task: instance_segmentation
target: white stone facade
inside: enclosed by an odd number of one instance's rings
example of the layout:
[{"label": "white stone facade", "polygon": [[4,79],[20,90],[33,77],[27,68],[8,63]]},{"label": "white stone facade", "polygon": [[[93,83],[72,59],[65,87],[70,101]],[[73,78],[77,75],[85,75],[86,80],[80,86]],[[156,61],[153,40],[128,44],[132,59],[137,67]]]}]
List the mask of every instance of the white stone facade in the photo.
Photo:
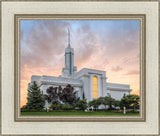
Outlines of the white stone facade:
[{"label": "white stone facade", "polygon": [[[74,87],[74,91],[77,91],[77,94],[80,99],[84,98],[83,97],[83,93],[88,102],[89,101],[93,100],[93,92],[92,77],[96,77],[98,80],[97,86],[98,90],[98,97],[105,96],[112,96],[110,97],[117,99],[115,100],[119,100],[125,95],[126,95],[130,94],[131,90],[129,85],[113,83],[108,83],[107,81],[106,72],[104,71],[97,70],[84,68],[77,72],[77,68],[78,67],[74,66],[74,49],[70,47],[70,42],[68,44],[68,46],[65,50],[65,66],[62,70],[62,75],[58,76],[60,77],[47,76],[43,75],[43,76],[32,75],[31,79],[31,83],[28,84],[28,88],[35,80],[38,85],[39,85],[41,90],[44,93],[42,94],[46,94],[46,89],[50,87],[50,86],[57,87],[61,85],[63,89],[67,84],[69,84]],[[69,35],[69,39],[68,41],[70,41],[70,34]]]}]

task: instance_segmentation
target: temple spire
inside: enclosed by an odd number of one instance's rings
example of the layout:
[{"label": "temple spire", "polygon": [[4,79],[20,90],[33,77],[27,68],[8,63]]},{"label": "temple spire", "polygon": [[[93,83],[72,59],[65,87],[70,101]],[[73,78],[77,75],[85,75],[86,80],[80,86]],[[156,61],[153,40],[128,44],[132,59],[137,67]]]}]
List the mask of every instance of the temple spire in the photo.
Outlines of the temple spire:
[{"label": "temple spire", "polygon": [[70,47],[70,30],[68,26],[68,47]]},{"label": "temple spire", "polygon": [[70,43],[70,30],[68,27],[68,33],[67,31],[68,35],[68,45],[65,49],[65,66],[62,70],[62,73],[63,77],[72,77],[74,74],[75,73],[77,72],[77,67],[74,66],[74,50],[75,49],[71,48]]}]

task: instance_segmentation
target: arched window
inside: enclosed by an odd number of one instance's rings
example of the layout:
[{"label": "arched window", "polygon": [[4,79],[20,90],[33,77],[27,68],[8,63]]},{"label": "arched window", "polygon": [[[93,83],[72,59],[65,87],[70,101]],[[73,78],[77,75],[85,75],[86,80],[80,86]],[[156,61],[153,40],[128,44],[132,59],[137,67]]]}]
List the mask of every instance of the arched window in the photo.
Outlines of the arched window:
[{"label": "arched window", "polygon": [[98,78],[95,76],[93,76],[92,79],[92,97],[94,98],[98,98]]}]

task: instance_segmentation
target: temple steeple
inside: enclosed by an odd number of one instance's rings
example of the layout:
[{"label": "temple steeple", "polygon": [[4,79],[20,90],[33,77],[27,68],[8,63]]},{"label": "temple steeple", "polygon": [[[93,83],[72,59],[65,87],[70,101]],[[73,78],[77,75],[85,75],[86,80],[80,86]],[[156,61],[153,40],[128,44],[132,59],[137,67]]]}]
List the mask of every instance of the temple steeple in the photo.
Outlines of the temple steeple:
[{"label": "temple steeple", "polygon": [[68,26],[68,47],[70,47],[70,30]]},{"label": "temple steeple", "polygon": [[77,67],[74,66],[74,50],[75,49],[71,48],[70,41],[70,30],[68,27],[68,45],[66,49],[65,50],[65,68],[62,69],[62,76],[65,77],[69,77],[73,76],[76,71],[77,71]]}]

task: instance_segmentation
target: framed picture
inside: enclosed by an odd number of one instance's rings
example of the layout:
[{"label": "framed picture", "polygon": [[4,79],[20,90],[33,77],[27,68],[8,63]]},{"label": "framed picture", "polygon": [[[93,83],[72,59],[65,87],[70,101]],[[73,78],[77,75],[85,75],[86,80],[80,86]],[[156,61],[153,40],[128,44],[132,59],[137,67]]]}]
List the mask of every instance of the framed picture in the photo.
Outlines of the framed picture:
[{"label": "framed picture", "polygon": [[160,135],[160,121],[159,117],[160,113],[159,104],[160,104],[159,77],[159,1],[61,1],[37,1],[12,1],[1,1],[1,60],[1,123],[1,135],[101,135]]},{"label": "framed picture", "polygon": [[[42,20],[36,19],[37,15],[15,15],[15,33],[20,35],[15,36],[16,45],[15,53],[17,60],[15,69],[15,73],[20,73],[21,76],[15,76],[15,81],[20,77],[20,89],[18,89],[18,81],[16,84],[17,88],[15,91],[15,104],[16,108],[15,112],[15,121],[31,121],[69,121],[124,121],[128,120],[145,121],[145,80],[140,82],[141,77],[145,79],[145,52],[145,44],[140,44],[140,40],[144,41],[145,35],[145,15],[132,15],[132,17],[125,15],[118,16],[106,15],[97,16],[97,15],[64,15],[46,15],[41,15],[37,16]],[[103,29],[110,25],[114,26],[113,27],[103,32]],[[119,61],[125,65],[123,71],[121,66],[118,65]],[[113,79],[111,79],[112,83],[110,83],[109,76],[106,75],[106,70]],[[32,88],[38,86],[40,90],[35,93],[35,89]],[[45,30],[47,30],[48,36],[43,36]],[[56,36],[60,39],[69,39],[67,40],[61,40],[58,42]],[[34,118],[33,114],[39,116],[39,119]],[[40,70],[41,76],[35,75]],[[51,42],[49,43],[45,42],[47,38]],[[111,41],[121,42],[121,45]],[[34,67],[40,64],[42,68]],[[64,68],[59,68],[59,64],[62,67],[64,63]],[[73,64],[79,62],[77,67]],[[114,33],[121,32],[116,36]],[[47,55],[53,53],[52,57]],[[54,56],[61,60],[55,59],[54,61]],[[44,29],[43,32],[36,32]],[[56,34],[61,33],[62,37]],[[26,36],[29,39],[23,40]],[[125,36],[127,40],[122,40]],[[39,50],[37,55],[35,50]],[[50,69],[50,73],[45,73]],[[58,77],[56,71],[60,73]],[[115,80],[113,75],[117,75]],[[106,36],[111,37],[107,40]],[[127,42],[130,38],[132,41]],[[42,57],[38,56],[43,53]],[[54,63],[56,64],[57,70],[54,65]],[[89,68],[84,67],[86,64]],[[45,98],[42,100],[41,95]],[[128,24],[128,28],[124,27]],[[99,29],[95,27],[99,25]],[[111,44],[107,45],[107,41]],[[74,42],[74,46],[70,44]],[[119,46],[120,50],[116,50]],[[50,116],[47,120],[46,116]],[[75,116],[74,120],[71,116]],[[57,46],[56,44],[61,45],[63,46]],[[101,63],[94,64],[100,61]],[[99,56],[97,51],[97,50],[99,50]],[[17,67],[21,68],[19,71]],[[122,79],[118,81],[117,78]],[[36,24],[33,27],[32,24]],[[30,28],[26,26],[32,26]],[[140,67],[142,72],[140,73]],[[124,78],[124,81],[120,81]],[[143,38],[140,37],[141,34]],[[33,69],[38,69],[34,71]],[[118,83],[113,83],[117,81]],[[140,88],[140,83],[142,87]],[[21,97],[19,101],[19,96]]]}]

